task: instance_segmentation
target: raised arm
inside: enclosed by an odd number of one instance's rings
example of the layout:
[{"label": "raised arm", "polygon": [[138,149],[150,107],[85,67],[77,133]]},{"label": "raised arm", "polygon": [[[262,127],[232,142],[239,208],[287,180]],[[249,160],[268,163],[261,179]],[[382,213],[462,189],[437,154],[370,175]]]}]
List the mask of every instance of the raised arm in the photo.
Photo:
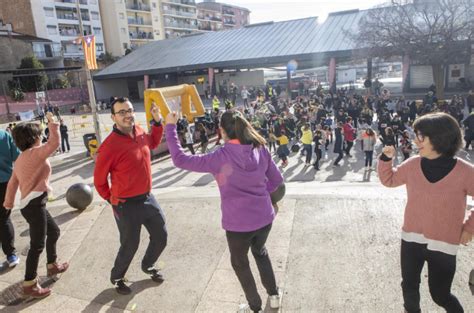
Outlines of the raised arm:
[{"label": "raised arm", "polygon": [[37,153],[40,158],[47,159],[53,153],[57,150],[60,144],[60,135],[59,128],[60,124],[54,121],[53,113],[49,112],[47,114],[48,123],[49,135],[48,141],[43,145],[37,148]]},{"label": "raised arm", "polygon": [[383,148],[383,153],[379,159],[378,164],[378,172],[379,178],[382,184],[387,187],[397,187],[406,184],[407,178],[407,162],[403,163],[395,168],[393,168],[393,158],[395,155],[395,148],[392,146],[387,146]]},{"label": "raised arm", "polygon": [[[189,155],[185,154],[180,144],[177,136],[176,125],[177,124],[169,123],[167,118],[166,133],[165,131],[166,140],[171,157],[175,166],[180,168],[192,171],[206,173],[217,173],[219,170],[219,164],[217,154],[220,153],[219,150],[208,154],[202,155]],[[172,112],[167,115],[173,114]]]}]

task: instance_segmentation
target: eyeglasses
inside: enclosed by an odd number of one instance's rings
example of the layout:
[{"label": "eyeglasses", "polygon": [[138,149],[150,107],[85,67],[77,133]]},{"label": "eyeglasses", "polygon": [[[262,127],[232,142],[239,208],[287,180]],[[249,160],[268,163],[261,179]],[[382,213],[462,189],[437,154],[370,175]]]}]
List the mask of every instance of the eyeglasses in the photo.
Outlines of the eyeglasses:
[{"label": "eyeglasses", "polygon": [[113,113],[115,115],[126,116],[128,114],[134,114],[134,109],[130,108],[132,109],[125,110],[121,110]]},{"label": "eyeglasses", "polygon": [[421,142],[424,141],[424,137],[425,139],[424,135],[420,134],[422,133],[416,132],[416,136],[417,140]]}]

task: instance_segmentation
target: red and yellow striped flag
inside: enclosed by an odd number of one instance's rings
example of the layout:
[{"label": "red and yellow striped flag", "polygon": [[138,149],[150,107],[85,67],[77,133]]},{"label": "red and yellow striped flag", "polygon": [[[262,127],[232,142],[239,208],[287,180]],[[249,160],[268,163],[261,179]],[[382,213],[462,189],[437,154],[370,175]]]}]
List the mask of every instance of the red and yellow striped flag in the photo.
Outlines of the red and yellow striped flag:
[{"label": "red and yellow striped flag", "polygon": [[82,39],[82,45],[84,53],[84,58],[85,58],[88,69],[97,69],[96,50],[95,37],[94,35],[91,35],[87,36],[83,36]]}]

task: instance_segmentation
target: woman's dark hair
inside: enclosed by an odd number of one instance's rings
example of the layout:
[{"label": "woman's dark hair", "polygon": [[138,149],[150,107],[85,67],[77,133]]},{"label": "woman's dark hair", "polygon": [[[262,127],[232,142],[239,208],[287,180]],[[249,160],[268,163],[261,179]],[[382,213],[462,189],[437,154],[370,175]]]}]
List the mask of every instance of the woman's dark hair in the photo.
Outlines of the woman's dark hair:
[{"label": "woman's dark hair", "polygon": [[16,145],[20,151],[24,151],[32,147],[36,143],[38,138],[41,138],[42,133],[42,129],[40,125],[36,123],[32,122],[26,122],[20,123],[12,130],[12,136]]},{"label": "woman's dark hair", "polygon": [[444,113],[430,113],[432,114],[427,114],[415,120],[413,126],[415,133],[420,133],[423,137],[428,137],[435,151],[446,157],[454,157],[457,152],[459,151],[462,146],[462,137],[460,128],[458,123],[451,115]]},{"label": "woman's dark hair", "polygon": [[239,111],[231,110],[224,112],[219,123],[229,138],[230,139],[238,139],[241,144],[251,144],[255,147],[259,147],[266,144],[266,140],[257,132]]},{"label": "woman's dark hair", "polygon": [[375,134],[376,133],[372,130],[374,129],[368,128],[367,127],[366,132],[369,136],[374,136]]},{"label": "woman's dark hair", "polygon": [[394,132],[392,128],[391,127],[387,127],[385,130],[385,134],[388,136],[393,136],[394,134]]}]

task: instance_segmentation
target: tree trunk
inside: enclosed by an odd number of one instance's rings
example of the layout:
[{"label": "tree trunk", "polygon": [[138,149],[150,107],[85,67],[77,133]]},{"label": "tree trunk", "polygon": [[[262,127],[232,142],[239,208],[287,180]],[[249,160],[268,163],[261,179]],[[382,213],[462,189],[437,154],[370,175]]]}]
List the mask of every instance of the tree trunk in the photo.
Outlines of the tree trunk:
[{"label": "tree trunk", "polygon": [[436,88],[436,97],[440,100],[444,100],[444,95],[445,77],[445,73],[444,66],[441,64],[434,64],[432,65],[433,77]]}]

